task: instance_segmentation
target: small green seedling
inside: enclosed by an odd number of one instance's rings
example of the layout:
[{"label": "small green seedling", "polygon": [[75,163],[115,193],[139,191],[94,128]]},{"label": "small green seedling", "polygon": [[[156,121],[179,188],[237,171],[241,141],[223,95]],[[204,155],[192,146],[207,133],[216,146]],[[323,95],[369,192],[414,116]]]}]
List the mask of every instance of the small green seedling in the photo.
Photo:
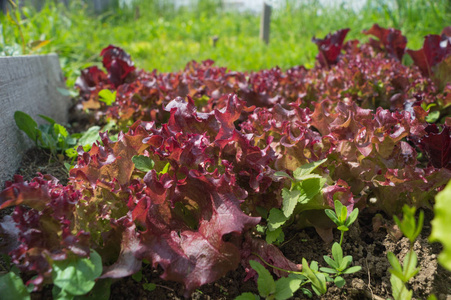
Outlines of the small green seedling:
[{"label": "small green seedling", "polygon": [[354,208],[348,218],[348,212],[347,207],[342,204],[339,200],[335,200],[334,205],[335,203],[335,211],[328,209],[325,210],[326,215],[337,225],[337,229],[341,231],[340,242],[340,246],[342,246],[343,237],[345,232],[349,230],[350,225],[356,220],[359,212],[358,208]]},{"label": "small green seedling", "polygon": [[419,272],[420,268],[417,267],[418,259],[413,247],[415,241],[422,229],[423,225],[424,215],[423,211],[420,211],[418,222],[416,221],[415,216],[416,208],[404,205],[403,210],[403,220],[401,221],[394,215],[394,219],[397,225],[410,242],[410,249],[405,257],[402,265],[393,252],[388,252],[387,257],[390,263],[391,267],[388,271],[392,274],[390,280],[392,287],[392,293],[395,300],[411,300],[414,291],[408,289],[406,285],[408,281],[412,278]]},{"label": "small green seedling", "polygon": [[[142,285],[143,289],[149,291],[154,291],[156,288],[156,284],[147,281],[147,278],[143,277],[142,270],[140,270],[131,276],[137,282],[142,282]],[[141,281],[143,281],[144,278],[144,282]]]},{"label": "small green seedling", "polygon": [[309,267],[309,265],[305,258],[303,258],[302,261],[302,270],[303,274],[307,277],[309,282],[311,282],[313,291],[318,295],[322,295],[326,293],[327,292],[327,288],[326,284],[328,275],[318,271],[318,264],[316,261],[312,261],[310,265]]},{"label": "small green seedling", "polygon": [[[302,260],[302,272],[281,269],[268,263],[258,254],[252,253],[255,255],[268,266],[277,270],[289,273],[289,276],[275,281],[267,269],[255,261],[250,261],[250,265],[259,275],[257,282],[260,296],[266,299],[288,299],[299,289],[311,298],[312,294],[308,289],[302,287],[309,282],[313,290],[319,297],[327,292],[327,282],[334,282],[336,286],[340,288],[344,286],[346,282],[342,275],[355,273],[361,270],[361,266],[351,266],[352,262],[352,256],[343,256],[342,244],[344,232],[349,230],[350,226],[356,219],[360,210],[354,209],[349,216],[347,216],[348,210],[340,201],[335,200],[335,212],[329,209],[325,213],[334,221],[341,233],[340,243],[334,243],[332,247],[332,258],[324,255],[324,259],[330,268],[319,268],[317,261],[311,261],[310,266],[304,257]],[[296,170],[294,177],[298,179],[317,178],[318,175],[310,173],[325,160],[313,164],[304,166]],[[271,213],[276,212],[283,217],[278,218],[281,223],[276,229],[281,229],[280,227],[287,219],[283,209],[278,211],[271,210],[269,220],[269,229],[271,229]],[[236,298],[236,300],[249,300],[260,299],[260,297],[251,293],[245,293]],[[292,189],[284,191],[293,193],[293,188],[297,183],[292,182]],[[279,176],[289,177],[286,173],[279,172]],[[294,203],[286,203],[285,200],[291,199],[291,197],[284,197],[284,205]],[[262,232],[266,229],[261,227],[256,229]],[[272,227],[276,223],[273,218]],[[290,208],[290,213],[294,212]]]},{"label": "small green seedling", "polygon": [[143,270],[149,266],[150,264],[149,260],[144,259],[143,261],[144,265],[142,269],[132,275],[132,279],[142,284],[143,289],[150,292],[154,291],[157,287],[166,289],[172,292],[174,292],[174,290],[168,287],[150,282],[149,282],[145,276],[143,276]]},{"label": "small green seedling", "polygon": [[[258,273],[258,277],[257,282],[258,286],[259,296],[251,293],[244,293],[236,298],[234,300],[253,300],[260,299],[260,296],[264,299],[268,299],[283,300],[291,298],[296,291],[301,287],[301,285],[306,283],[308,279],[303,275],[299,272],[294,272],[297,274],[291,274],[287,277],[283,277],[275,281],[269,271],[262,265],[256,261],[253,260],[249,261],[252,268]],[[311,296],[310,291],[302,287],[303,292]]]},{"label": "small green seedling", "polygon": [[394,220],[395,222],[402,232],[409,240],[412,248],[413,244],[418,236],[421,232],[423,226],[424,218],[424,212],[420,210],[418,221],[417,223],[415,217],[416,207],[410,207],[404,204],[403,209],[403,219],[401,222],[397,216],[394,216]]},{"label": "small green seedling", "polygon": [[20,111],[15,111],[14,118],[17,126],[26,133],[29,138],[35,142],[38,147],[45,149],[49,149],[54,157],[56,157],[58,151],[63,152],[67,149],[74,146],[76,143],[76,138],[69,134],[64,126],[57,124],[55,120],[47,116],[39,115],[39,116],[50,124],[46,124],[38,125],[33,119],[33,118],[24,112]]},{"label": "small green seedling", "polygon": [[[440,117],[440,112],[439,110],[431,110],[432,108],[437,106],[438,105],[435,103],[430,103],[428,104],[424,102],[421,105],[421,106],[426,112],[430,112],[428,114],[425,118],[426,122],[431,123],[435,123]],[[437,109],[439,107],[435,108]]]},{"label": "small green seedling", "polygon": [[398,260],[393,252],[388,252],[387,257],[392,267],[388,270],[391,274],[390,280],[392,287],[392,293],[395,300],[407,300],[412,298],[413,291],[407,289],[405,284],[418,273],[419,269],[415,266],[417,266],[417,258],[416,253],[411,249],[406,255],[402,266]]},{"label": "small green seedling", "polygon": [[[260,296],[266,299],[273,299],[278,300],[291,298],[296,291],[300,289],[307,297],[312,297],[312,293],[303,286],[310,283],[313,291],[319,296],[324,295],[327,291],[327,282],[334,282],[337,287],[343,287],[346,283],[341,275],[350,274],[360,271],[362,267],[358,266],[350,267],[352,260],[351,256],[343,257],[343,253],[341,248],[338,243],[334,243],[332,250],[333,258],[325,256],[324,258],[331,268],[319,268],[318,263],[314,260],[309,265],[305,258],[302,259],[302,271],[294,271],[281,269],[264,261],[257,253],[252,253],[260,258],[265,264],[274,269],[289,273],[289,277],[283,277],[275,282],[269,271],[256,261],[249,261],[250,265],[259,275],[257,282]],[[251,293],[245,293],[236,298],[236,300],[243,300],[260,299],[260,297]]]},{"label": "small green seedling", "polygon": [[334,243],[332,247],[332,258],[326,256],[322,256],[326,262],[331,268],[320,268],[321,271],[326,273],[335,275],[334,282],[336,286],[340,288],[344,286],[346,282],[341,275],[346,274],[350,274],[355,273],[361,270],[361,266],[354,266],[350,267],[353,259],[351,255],[343,257],[343,252],[341,247],[338,243]]},{"label": "small green seedling", "polygon": [[99,97],[99,101],[103,102],[108,106],[112,105],[116,100],[116,91],[113,92],[108,89],[104,89],[100,91],[99,91],[98,95]]},{"label": "small green seedling", "polygon": [[318,201],[322,200],[321,192],[326,182],[326,178],[318,174],[312,173],[321,165],[328,160],[324,159],[303,165],[295,170],[292,177],[285,172],[281,171],[275,172],[273,176],[289,178],[291,181],[291,185],[290,189],[284,188],[282,190],[283,203],[281,208],[272,208],[268,213],[264,211],[261,215],[267,219],[266,241],[269,243],[281,244],[285,238],[281,227],[287,224],[300,212],[304,210],[317,209],[319,205]]}]

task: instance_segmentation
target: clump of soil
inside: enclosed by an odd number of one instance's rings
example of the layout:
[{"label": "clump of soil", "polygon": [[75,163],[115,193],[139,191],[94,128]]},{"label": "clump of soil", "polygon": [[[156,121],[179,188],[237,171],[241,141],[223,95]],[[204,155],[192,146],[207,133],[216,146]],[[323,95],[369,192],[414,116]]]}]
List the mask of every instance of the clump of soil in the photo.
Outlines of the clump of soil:
[{"label": "clump of soil", "polygon": [[66,185],[68,181],[68,172],[64,165],[64,162],[57,157],[53,157],[49,151],[39,148],[30,148],[24,155],[22,161],[18,170],[16,174],[23,176],[25,181],[30,181],[40,173],[44,175],[49,174],[53,176],[58,179],[61,184]]},{"label": "clump of soil", "polygon": [[[390,274],[388,270],[390,266],[386,256],[388,251],[393,252],[402,262],[409,248],[409,241],[398,233],[387,229],[394,228],[394,224],[391,218],[386,217],[381,221],[386,225],[375,231],[373,227],[373,220],[374,214],[364,210],[359,216],[357,220],[345,234],[343,249],[345,255],[352,255],[354,264],[362,266],[362,270],[356,274],[346,275],[347,284],[341,289],[330,285],[327,294],[320,297],[314,295],[312,299],[331,299],[335,300],[354,299],[384,299],[391,298]],[[425,299],[433,292],[439,300],[451,299],[451,273],[443,269],[437,262],[437,256],[442,249],[439,243],[429,243],[427,239],[430,234],[431,228],[430,222],[433,218],[433,211],[426,211],[423,231],[415,243],[414,247],[421,269],[417,276],[409,282],[409,288],[413,290],[415,299]],[[150,299],[169,300],[183,299],[183,286],[178,283],[164,281],[160,277],[162,269],[153,269],[148,264],[142,269],[143,279],[139,282],[130,277],[118,280],[111,285],[110,299]],[[326,266],[322,255],[331,255],[331,244],[325,244],[313,228],[298,230],[293,226],[285,230],[286,239],[280,248],[287,258],[299,264],[304,256],[309,262],[316,260],[320,266]],[[216,299],[220,300],[233,299],[245,292],[250,292],[258,294],[256,283],[252,280],[244,282],[246,271],[240,266],[237,270],[230,272],[224,277],[214,283],[202,286],[190,297],[197,300],[206,299]],[[52,162],[47,152],[39,149],[31,149],[26,154],[18,171],[27,180],[31,180],[39,172],[45,174],[51,174],[59,179],[62,184],[67,184],[67,172],[62,163],[57,161]],[[47,286],[43,291],[32,294],[32,299],[52,299],[51,286]],[[295,294],[294,299],[309,299],[299,291]],[[155,289],[151,291],[145,289],[147,282],[155,284]],[[334,240],[339,241],[339,232],[336,231]],[[4,209],[3,215],[8,212]]]}]

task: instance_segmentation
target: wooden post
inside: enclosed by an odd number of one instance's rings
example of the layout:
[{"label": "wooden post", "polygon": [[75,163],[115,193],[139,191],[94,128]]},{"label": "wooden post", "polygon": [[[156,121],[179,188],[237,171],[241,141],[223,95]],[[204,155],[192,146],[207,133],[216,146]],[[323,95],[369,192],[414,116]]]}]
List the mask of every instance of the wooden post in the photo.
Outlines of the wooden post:
[{"label": "wooden post", "polygon": [[[8,11],[10,11],[12,5],[11,4],[8,0],[0,0],[0,8],[4,14],[7,14]],[[16,3],[16,0],[13,0],[14,3]]]},{"label": "wooden post", "polygon": [[101,13],[105,11],[108,7],[109,6],[111,1],[109,0],[93,0],[94,9],[95,13]]},{"label": "wooden post", "polygon": [[263,10],[261,19],[260,32],[260,39],[261,39],[267,44],[269,44],[270,28],[271,7],[270,5],[269,5],[265,2],[263,2]]},{"label": "wooden post", "polygon": [[219,39],[219,36],[216,35],[212,37],[212,39],[213,47],[216,48],[217,43]]},{"label": "wooden post", "polygon": [[[31,4],[37,11],[41,11],[42,7],[44,6],[45,2],[44,0],[32,0],[31,3]],[[19,1],[22,2],[24,4],[25,1]]]},{"label": "wooden post", "polygon": [[6,14],[7,8],[6,3],[7,5],[6,1],[8,0],[0,0],[0,8],[3,13]]}]

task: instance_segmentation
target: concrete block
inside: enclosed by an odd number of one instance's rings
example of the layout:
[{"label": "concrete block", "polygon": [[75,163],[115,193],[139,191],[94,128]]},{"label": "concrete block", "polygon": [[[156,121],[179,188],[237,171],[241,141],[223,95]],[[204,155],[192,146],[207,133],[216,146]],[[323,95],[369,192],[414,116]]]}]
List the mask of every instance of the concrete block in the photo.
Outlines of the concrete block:
[{"label": "concrete block", "polygon": [[17,127],[14,120],[14,113],[18,110],[25,112],[35,119],[39,123],[45,123],[45,121],[38,117],[38,114],[46,115],[63,124],[67,122],[70,99],[62,95],[58,88],[65,88],[64,80],[57,55],[52,54],[48,55],[39,55],[8,57],[0,57],[0,188],[3,188],[5,180],[10,180],[18,168],[25,151],[35,144],[23,133]]}]

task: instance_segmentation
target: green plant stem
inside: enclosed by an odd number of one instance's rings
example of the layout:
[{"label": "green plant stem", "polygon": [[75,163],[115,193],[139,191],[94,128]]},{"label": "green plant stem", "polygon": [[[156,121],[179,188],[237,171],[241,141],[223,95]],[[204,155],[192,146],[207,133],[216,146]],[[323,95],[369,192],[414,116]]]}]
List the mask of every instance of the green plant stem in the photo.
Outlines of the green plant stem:
[{"label": "green plant stem", "polygon": [[261,256],[256,253],[252,252],[252,254],[256,256],[264,263],[270,267],[275,269],[281,271],[294,274],[303,275],[303,272],[294,271],[290,270],[283,269],[275,266],[271,264],[270,264],[264,260]]},{"label": "green plant stem", "polygon": [[23,34],[22,27],[21,29],[20,21],[18,20],[14,20],[14,19],[11,13],[10,15],[11,17],[12,22],[13,20],[14,25],[16,25],[18,29],[20,37],[21,37],[22,47],[22,54],[25,55],[26,53],[26,45],[25,38]]},{"label": "green plant stem", "polygon": [[293,237],[286,241],[281,244],[280,245],[280,249],[282,247],[293,240],[297,237],[298,233],[296,233]]},{"label": "green plant stem", "polygon": [[17,6],[13,0],[8,0],[8,2],[13,6],[11,7],[17,8]]},{"label": "green plant stem", "polygon": [[[410,263],[411,259],[409,259],[409,261],[407,263],[407,268],[405,269],[410,270]],[[411,244],[410,247],[409,252],[413,252],[414,251],[413,248],[413,244]],[[404,281],[404,285],[408,283],[407,282],[411,279],[409,277],[405,283]],[[412,255],[412,254],[413,253],[409,254]]]},{"label": "green plant stem", "polygon": [[172,289],[163,285],[157,284],[154,283],[156,287],[158,287],[166,289],[170,291],[175,292],[174,289]]},{"label": "green plant stem", "polygon": [[[12,14],[10,14],[11,18],[11,19],[18,28],[19,32],[22,42],[22,54],[25,54],[26,49],[26,45],[25,40],[21,26],[19,22],[19,20],[14,20],[14,17],[13,19]],[[18,9],[18,7],[13,0],[9,0],[8,2],[10,3],[13,9]]]},{"label": "green plant stem", "polygon": [[342,244],[342,243],[344,235],[344,231],[341,231],[340,241],[341,242],[339,243],[341,248]]}]

